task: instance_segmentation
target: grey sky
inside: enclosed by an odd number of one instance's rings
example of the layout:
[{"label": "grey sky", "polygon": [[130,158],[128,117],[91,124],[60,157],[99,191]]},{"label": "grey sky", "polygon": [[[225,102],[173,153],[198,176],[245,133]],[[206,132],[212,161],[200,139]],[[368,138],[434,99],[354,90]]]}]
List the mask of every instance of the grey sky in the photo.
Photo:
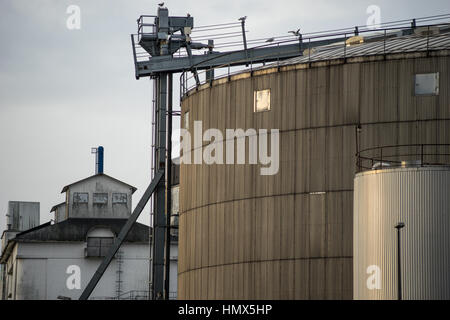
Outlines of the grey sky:
[{"label": "grey sky", "polygon": [[[105,173],[138,187],[133,200],[136,204],[149,182],[150,176],[150,157],[151,85],[148,79],[135,80],[129,35],[136,32],[136,20],[140,14],[155,14],[158,1],[92,0],[1,0],[0,6],[0,230],[5,228],[5,216],[8,200],[41,201],[41,223],[51,218],[49,211],[52,206],[64,200],[61,190],[63,186],[93,174],[94,170],[94,156],[90,154],[90,147],[100,145],[105,146]],[[299,0],[281,1],[208,0],[204,1],[165,1],[171,15],[184,15],[188,12],[194,17],[196,26],[235,21],[241,16],[248,15],[248,39],[288,34],[287,31],[301,27],[303,32],[326,30],[365,24],[368,17],[366,10],[369,5],[379,5],[382,22],[441,14],[450,12],[449,0],[411,1],[349,1]],[[71,3],[81,7],[81,30],[68,30],[66,9]],[[138,221],[148,224],[148,209]]]}]

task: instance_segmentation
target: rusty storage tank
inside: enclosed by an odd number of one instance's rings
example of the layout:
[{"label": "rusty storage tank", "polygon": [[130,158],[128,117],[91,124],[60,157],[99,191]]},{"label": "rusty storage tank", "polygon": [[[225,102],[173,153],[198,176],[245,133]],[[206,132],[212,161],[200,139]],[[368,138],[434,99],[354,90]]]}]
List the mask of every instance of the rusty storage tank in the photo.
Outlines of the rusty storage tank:
[{"label": "rusty storage tank", "polygon": [[[356,169],[356,152],[360,149],[393,144],[450,143],[450,103],[449,99],[450,77],[450,38],[448,33],[433,34],[416,32],[408,36],[397,36],[346,46],[342,44],[312,51],[299,58],[214,80],[184,93],[182,100],[182,126],[194,137],[194,121],[202,121],[202,131],[215,127],[225,134],[225,129],[279,129],[279,171],[273,175],[260,175],[261,164],[250,164],[247,158],[244,164],[180,164],[180,203],[178,287],[180,299],[353,299],[353,180]],[[205,151],[210,142],[204,141],[198,146],[191,145],[190,153]]]},{"label": "rusty storage tank", "polygon": [[[373,170],[367,170],[357,174],[354,183],[354,294],[354,299],[398,299],[401,292],[401,299],[446,299],[450,299],[450,198],[447,193],[450,188],[450,166],[426,165],[404,165],[394,168],[388,161],[386,166]],[[400,222],[405,226],[399,230],[395,228]],[[400,247],[398,247],[398,234],[400,234]],[[398,259],[400,253],[400,264]],[[399,276],[401,281],[399,286]]]}]

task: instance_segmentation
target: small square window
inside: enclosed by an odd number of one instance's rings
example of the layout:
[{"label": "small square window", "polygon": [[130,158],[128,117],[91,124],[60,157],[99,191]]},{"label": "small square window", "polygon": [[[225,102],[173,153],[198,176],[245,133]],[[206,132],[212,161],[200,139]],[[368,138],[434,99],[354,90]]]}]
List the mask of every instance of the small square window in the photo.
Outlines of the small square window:
[{"label": "small square window", "polygon": [[415,77],[415,94],[416,96],[425,95],[439,95],[439,73],[429,73],[425,74],[416,74]]},{"label": "small square window", "polygon": [[127,194],[125,193],[113,193],[112,198],[112,203],[115,204],[126,204],[127,202]]},{"label": "small square window", "polygon": [[77,204],[86,203],[88,203],[88,193],[81,193],[75,192],[73,196],[73,202]]},{"label": "small square window", "polygon": [[270,89],[264,89],[266,90],[262,90],[254,91],[254,112],[269,111],[270,109]]},{"label": "small square window", "polygon": [[108,200],[108,194],[106,193],[94,193],[93,196],[93,203],[96,204],[107,204]]}]

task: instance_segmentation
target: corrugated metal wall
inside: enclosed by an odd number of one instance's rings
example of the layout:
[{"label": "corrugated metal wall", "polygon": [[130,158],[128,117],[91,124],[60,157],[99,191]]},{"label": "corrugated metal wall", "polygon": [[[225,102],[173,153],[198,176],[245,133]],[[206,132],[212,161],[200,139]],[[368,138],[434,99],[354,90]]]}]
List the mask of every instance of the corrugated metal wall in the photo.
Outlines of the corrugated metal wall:
[{"label": "corrugated metal wall", "polygon": [[[450,187],[450,168],[423,168],[388,169],[361,173],[355,177],[354,209],[354,299],[397,299],[397,230],[393,227],[399,222],[404,222],[405,226],[401,231],[401,274],[403,299],[450,299],[450,198],[448,194]],[[379,267],[380,287],[367,287],[367,280],[373,273],[367,274],[367,268],[373,265]]]},{"label": "corrugated metal wall", "polygon": [[[353,180],[356,167],[356,125],[361,124],[362,129],[359,138],[361,148],[402,143],[450,143],[450,105],[449,101],[450,75],[450,57],[422,58],[352,63],[323,63],[253,76],[242,75],[230,81],[215,82],[212,86],[193,93],[182,101],[182,125],[186,124],[184,116],[189,111],[189,130],[193,136],[193,120],[203,120],[203,129],[217,128],[224,132],[226,128],[280,129],[280,171],[275,176],[260,176],[260,165],[206,165],[182,164],[180,174],[179,299],[353,299],[353,249],[352,245],[353,215]],[[413,81],[415,72],[441,72],[440,96],[415,97]],[[253,113],[253,91],[271,88],[271,111]]]}]

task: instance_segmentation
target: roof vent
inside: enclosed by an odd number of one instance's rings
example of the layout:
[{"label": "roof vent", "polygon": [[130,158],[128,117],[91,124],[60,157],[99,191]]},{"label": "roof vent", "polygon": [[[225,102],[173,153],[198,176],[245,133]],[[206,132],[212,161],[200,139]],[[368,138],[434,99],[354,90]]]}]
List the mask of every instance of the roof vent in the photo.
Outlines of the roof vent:
[{"label": "roof vent", "polygon": [[346,40],[346,46],[349,46],[356,45],[364,43],[364,38],[361,36],[354,36]]},{"label": "roof vent", "polygon": [[307,48],[309,49],[305,49],[303,52],[303,56],[308,56],[313,54],[317,51],[316,50],[315,48]]}]

